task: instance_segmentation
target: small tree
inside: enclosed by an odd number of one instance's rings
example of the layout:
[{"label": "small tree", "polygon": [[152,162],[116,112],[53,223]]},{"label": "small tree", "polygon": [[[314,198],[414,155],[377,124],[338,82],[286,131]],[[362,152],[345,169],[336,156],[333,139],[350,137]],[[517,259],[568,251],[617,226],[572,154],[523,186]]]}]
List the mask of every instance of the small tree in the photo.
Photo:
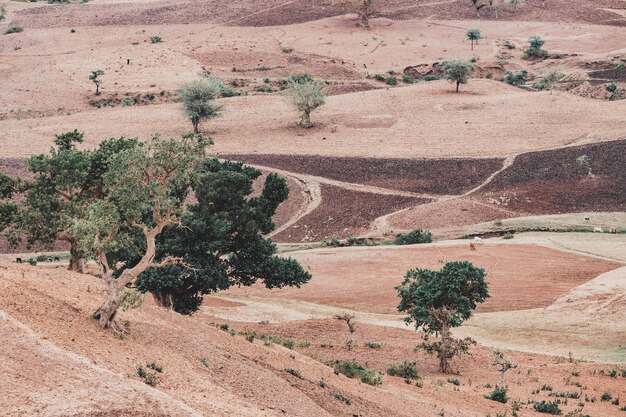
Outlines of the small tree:
[{"label": "small tree", "polygon": [[533,35],[535,36],[530,37],[528,41],[529,47],[525,51],[524,56],[525,58],[536,57],[543,57],[547,55],[547,51],[541,48],[546,43],[537,35]]},{"label": "small tree", "polygon": [[[486,272],[466,261],[459,262],[448,262],[438,272],[426,269],[413,269],[408,271],[403,282],[396,289],[401,300],[397,310],[408,314],[404,319],[407,324],[414,323],[417,331],[420,327],[423,331],[423,342],[420,346],[430,353],[437,353],[439,360],[439,365],[441,372],[448,373],[450,369],[449,360],[467,352],[471,344],[475,343],[471,338],[457,339],[453,338],[450,332],[451,328],[460,326],[464,321],[470,318],[477,303],[483,302],[489,297],[488,286],[485,280]],[[439,336],[439,340],[434,342],[428,341],[431,335]]]},{"label": "small tree", "polygon": [[93,70],[91,74],[89,76],[89,80],[90,80],[95,84],[96,88],[96,93],[94,94],[99,95],[100,93],[99,88],[101,83],[101,79],[99,77],[104,75],[104,71],[97,69],[99,70]]},{"label": "small tree", "polygon": [[496,387],[502,387],[504,382],[505,373],[511,369],[517,368],[517,364],[513,362],[500,350],[495,349],[492,353],[493,355],[493,366],[496,368],[500,375],[497,384],[496,382]]},{"label": "small tree", "polygon": [[492,10],[494,11],[496,19],[498,18],[498,13],[500,9],[502,0],[489,0],[489,4]]},{"label": "small tree", "polygon": [[191,121],[194,133],[199,133],[199,123],[203,120],[209,120],[221,115],[223,110],[223,106],[213,101],[221,96],[224,90],[224,86],[220,79],[210,77],[196,80],[181,85],[178,90],[178,95],[182,102],[184,113]]},{"label": "small tree", "polygon": [[354,321],[355,315],[345,312],[334,316],[334,318],[338,320],[343,321],[347,324],[349,332],[349,337],[346,343],[346,349],[351,350],[355,343],[355,336],[356,326]]},{"label": "small tree", "polygon": [[443,64],[444,77],[451,82],[456,84],[456,93],[458,93],[460,84],[467,84],[469,76],[473,69],[473,64],[468,61],[462,60],[452,60],[450,61],[445,61]]},{"label": "small tree", "polygon": [[477,45],[479,43],[478,42],[481,38],[481,32],[479,29],[473,28],[472,29],[468,29],[466,32],[466,39],[470,40],[471,42],[471,50],[473,50],[474,43],[475,41]]},{"label": "small tree", "polygon": [[289,87],[284,96],[302,113],[300,121],[298,122],[299,126],[307,128],[312,126],[310,115],[312,111],[325,104],[325,97],[323,93],[324,84],[315,80],[299,82],[289,79],[287,82]]},{"label": "small tree", "polygon": [[356,8],[356,12],[361,24],[368,29],[370,28],[369,18],[374,14],[376,1],[374,0],[352,0],[354,3]]}]

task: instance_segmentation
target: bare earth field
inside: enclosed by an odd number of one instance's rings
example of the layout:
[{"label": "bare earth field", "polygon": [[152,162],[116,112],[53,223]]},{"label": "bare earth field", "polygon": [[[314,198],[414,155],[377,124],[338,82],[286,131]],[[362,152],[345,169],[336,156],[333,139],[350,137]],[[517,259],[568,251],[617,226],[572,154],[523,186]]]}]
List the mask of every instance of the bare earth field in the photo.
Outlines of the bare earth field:
[{"label": "bare earth field", "polygon": [[[181,83],[207,75],[221,78],[234,95],[217,99],[226,108],[223,116],[199,125],[202,133],[215,141],[212,152],[218,158],[242,161],[263,171],[254,192],[270,171],[286,178],[290,193],[273,219],[277,227],[270,237],[279,244],[281,256],[296,258],[314,278],[300,288],[240,287],[206,297],[200,311],[189,317],[157,307],[148,293],[140,307],[118,313],[130,331],[122,338],[101,329],[91,315],[105,294],[105,283],[94,275],[65,272],[65,263],[16,264],[15,257],[27,259],[42,251],[66,251],[68,245],[15,247],[0,239],[0,416],[91,417],[237,416],[342,417],[538,417],[532,402],[557,400],[565,417],[617,417],[625,415],[626,383],[626,4],[625,0],[527,0],[523,6],[482,7],[479,17],[469,0],[378,0],[370,31],[356,24],[353,6],[342,0],[95,0],[53,5],[43,1],[5,1],[0,34],[0,172],[29,179],[27,157],[50,151],[55,135],[76,129],[85,133],[84,149],[93,149],[104,139],[123,136],[146,139],[155,134],[174,138],[191,129],[176,94]],[[477,340],[469,355],[453,359],[453,375],[440,374],[436,358],[414,349],[421,337],[398,315],[396,287],[410,268],[439,269],[446,261],[467,260],[487,271],[491,297],[453,334]],[[286,77],[306,72],[325,83],[326,104],[312,113],[312,128],[297,127],[298,113],[283,96]],[[424,245],[320,248],[323,240],[354,237],[376,244],[417,227],[432,231],[437,241]],[[509,401],[503,404],[486,399],[499,377],[492,365],[491,348],[502,348],[518,366],[505,375]],[[458,95],[441,76],[441,62],[451,59],[471,60],[476,68]],[[374,387],[332,372],[336,360],[355,360],[380,373],[383,383]],[[384,374],[389,365],[415,360],[424,384]],[[346,325],[332,318],[343,311],[356,315],[356,346],[348,351]],[[154,360],[163,366],[155,386],[144,385],[136,370]],[[530,35],[545,39],[546,58],[526,59],[523,55]],[[528,71],[527,85],[517,87],[501,82],[506,72]],[[402,76],[419,70],[439,79],[409,83]],[[465,34],[468,28],[480,28],[483,37],[471,48]],[[100,96],[88,76],[95,69],[104,71]],[[552,74],[564,75],[545,89],[531,87]],[[588,158],[590,175],[578,160]],[[3,34],[18,25],[23,32]],[[479,235],[483,240],[458,240]]]}]

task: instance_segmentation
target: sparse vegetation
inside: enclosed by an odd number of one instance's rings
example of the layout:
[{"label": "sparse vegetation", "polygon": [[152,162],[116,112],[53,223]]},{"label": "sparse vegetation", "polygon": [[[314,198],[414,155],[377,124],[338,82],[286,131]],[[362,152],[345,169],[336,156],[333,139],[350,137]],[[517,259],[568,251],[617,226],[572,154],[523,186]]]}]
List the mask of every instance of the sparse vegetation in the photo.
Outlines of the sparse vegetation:
[{"label": "sparse vegetation", "polygon": [[474,48],[474,43],[478,43],[482,36],[480,30],[476,28],[471,28],[466,31],[466,39],[471,41],[471,50],[475,49]]},{"label": "sparse vegetation", "polygon": [[18,26],[11,26],[7,28],[4,33],[5,35],[10,34],[19,33],[23,31],[23,28]]},{"label": "sparse vegetation", "polygon": [[332,395],[337,399],[342,402],[343,402],[348,405],[352,405],[352,401],[348,398],[337,392],[333,392]]},{"label": "sparse vegetation", "polygon": [[527,70],[522,70],[514,72],[509,71],[505,74],[503,78],[503,82],[515,86],[519,86],[523,85],[527,82],[528,78],[528,74]]},{"label": "sparse vegetation", "polygon": [[367,366],[358,364],[355,360],[347,361],[349,360],[334,361],[333,367],[335,374],[342,374],[352,379],[357,379],[366,384],[371,385],[380,385],[383,381],[380,372],[367,368]]},{"label": "sparse vegetation", "polygon": [[535,35],[530,37],[528,41],[529,46],[524,52],[524,58],[539,58],[547,56],[548,52],[541,47],[546,43],[539,36]]},{"label": "sparse vegetation", "polygon": [[537,412],[544,413],[554,415],[559,415],[563,413],[556,402],[551,402],[543,400],[540,402],[534,402],[533,407]]},{"label": "sparse vegetation", "polygon": [[101,81],[100,77],[104,75],[104,71],[97,69],[99,70],[93,70],[91,74],[89,76],[89,80],[93,82],[96,86],[96,90],[95,95],[99,95],[100,93],[100,87]]},{"label": "sparse vegetation", "polygon": [[502,403],[507,403],[508,401],[507,389],[503,387],[495,387],[495,388],[492,392],[485,396],[485,398],[494,401]]},{"label": "sparse vegetation", "polygon": [[473,64],[468,61],[462,60],[452,60],[450,61],[445,61],[443,64],[443,71],[445,79],[455,84],[456,85],[455,92],[458,93],[460,84],[467,84],[469,77],[474,68]]},{"label": "sparse vegetation", "polygon": [[320,82],[310,79],[299,80],[291,78],[287,80],[289,89],[285,93],[285,97],[289,100],[294,107],[301,112],[301,117],[298,126],[306,128],[313,126],[310,118],[311,112],[325,104],[325,97],[323,92],[324,84]]},{"label": "sparse vegetation", "polygon": [[414,361],[405,360],[405,361],[399,364],[395,364],[388,367],[386,371],[387,375],[405,378],[406,379],[420,380],[421,376],[417,368],[416,362]]},{"label": "sparse vegetation", "polygon": [[[416,330],[421,328],[424,332],[422,347],[427,353],[436,353],[439,358],[439,367],[441,372],[446,373],[450,371],[450,358],[466,353],[474,341],[468,338],[462,339],[454,339],[450,332],[450,328],[459,326],[466,320],[470,318],[477,303],[483,302],[489,297],[488,286],[485,280],[486,272],[482,269],[478,268],[466,261],[446,263],[441,270],[435,271],[424,269],[412,269],[408,271],[402,284],[396,288],[401,301],[397,311],[409,313],[405,318],[405,323],[414,323]],[[436,333],[440,339],[432,343],[428,338]]]},{"label": "sparse vegetation", "polygon": [[286,368],[283,370],[288,373],[299,379],[303,379],[303,377],[300,371],[296,369],[290,368]]},{"label": "sparse vegetation", "polygon": [[213,119],[221,115],[223,111],[223,106],[215,102],[215,99],[219,98],[222,94],[224,86],[220,79],[210,77],[204,78],[188,82],[180,86],[177,93],[183,105],[183,111],[187,118],[191,121],[194,133],[199,133],[199,125],[201,121]]},{"label": "sparse vegetation", "polygon": [[397,245],[405,245],[427,243],[431,243],[433,240],[432,233],[429,231],[420,229],[416,229],[408,233],[396,235],[394,242]]},{"label": "sparse vegetation", "polygon": [[156,35],[155,36],[151,36],[150,39],[151,43],[158,43],[162,42],[162,38],[160,36]]},{"label": "sparse vegetation", "polygon": [[356,342],[355,339],[356,324],[354,320],[356,315],[345,312],[334,316],[335,319],[345,322],[348,328],[349,332],[349,336],[346,342],[346,346],[347,350],[351,350]]}]

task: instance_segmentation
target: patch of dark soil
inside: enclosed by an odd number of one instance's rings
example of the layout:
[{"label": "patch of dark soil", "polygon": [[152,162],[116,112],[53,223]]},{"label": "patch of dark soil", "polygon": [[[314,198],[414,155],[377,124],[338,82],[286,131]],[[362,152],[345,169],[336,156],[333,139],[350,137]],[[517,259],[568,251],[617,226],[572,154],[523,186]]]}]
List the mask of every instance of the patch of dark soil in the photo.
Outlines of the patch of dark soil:
[{"label": "patch of dark soil", "polygon": [[222,155],[222,157],[239,160],[249,163],[300,173],[324,177],[336,180],[411,192],[441,194],[445,195],[460,194],[477,186],[502,166],[502,159],[411,159],[334,157],[285,155],[251,154],[247,155]]},{"label": "patch of dark soil", "polygon": [[284,231],[274,236],[274,240],[281,242],[308,242],[325,240],[334,236],[341,238],[359,235],[367,230],[372,221],[381,216],[411,206],[427,203],[429,200],[410,197],[383,195],[349,190],[338,187],[321,184],[322,202],[318,208]]},{"label": "patch of dark soil", "polygon": [[589,76],[595,79],[603,80],[607,81],[626,82],[626,66],[622,66],[620,67],[615,67],[611,69],[593,71],[589,73]]},{"label": "patch of dark soil", "polygon": [[[491,183],[472,196],[476,198],[511,210],[522,211],[533,214],[552,214],[582,211],[626,211],[626,139],[596,144],[579,146],[555,150],[528,153],[518,156],[513,165],[496,176]],[[576,160],[584,155],[587,155],[593,176],[587,175],[585,168]]]}]

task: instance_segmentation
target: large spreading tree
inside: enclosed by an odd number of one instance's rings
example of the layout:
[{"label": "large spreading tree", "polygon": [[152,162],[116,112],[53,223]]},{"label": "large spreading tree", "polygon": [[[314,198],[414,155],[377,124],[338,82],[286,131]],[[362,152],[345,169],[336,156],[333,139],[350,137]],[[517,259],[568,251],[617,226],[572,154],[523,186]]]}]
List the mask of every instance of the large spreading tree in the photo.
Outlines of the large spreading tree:
[{"label": "large spreading tree", "polygon": [[[424,269],[412,269],[407,272],[404,281],[396,289],[401,300],[397,310],[409,314],[404,318],[407,324],[414,323],[416,331],[421,328],[423,332],[423,342],[420,346],[430,353],[438,354],[440,371],[447,374],[450,370],[450,359],[466,352],[474,341],[468,338],[462,339],[457,339],[452,336],[451,329],[459,326],[466,320],[470,318],[478,303],[484,302],[489,296],[488,285],[485,279],[487,272],[466,261],[446,263],[439,271]],[[429,340],[432,335],[438,336],[438,340],[433,341]]]},{"label": "large spreading tree", "polygon": [[115,154],[109,158],[107,171],[103,177],[105,196],[96,200],[74,219],[72,230],[88,257],[98,260],[103,278],[107,285],[106,298],[93,315],[103,327],[125,332],[115,319],[125,289],[137,285],[142,291],[151,291],[159,304],[189,315],[199,307],[202,295],[235,285],[250,285],[260,278],[269,288],[306,283],[311,278],[296,261],[275,256],[276,246],[259,234],[273,230],[271,218],[277,207],[286,197],[285,181],[273,175],[268,176],[262,195],[251,199],[252,182],[259,172],[238,164],[223,163],[206,156],[207,141],[199,135],[188,134],[179,139],[165,139],[155,136],[150,141]]},{"label": "large spreading tree", "polygon": [[33,179],[25,182],[21,190],[26,194],[15,216],[14,231],[15,242],[23,235],[29,245],[37,243],[50,246],[57,240],[66,241],[70,246],[70,270],[82,272],[84,253],[80,247],[77,236],[72,231],[73,220],[83,211],[85,207],[105,195],[103,177],[108,169],[108,161],[113,154],[137,145],[137,139],[120,138],[104,140],[95,151],[78,150],[77,145],[83,142],[83,134],[76,130],[57,135],[54,140],[55,145],[48,154],[35,155],[28,160],[29,171],[34,174]]}]

